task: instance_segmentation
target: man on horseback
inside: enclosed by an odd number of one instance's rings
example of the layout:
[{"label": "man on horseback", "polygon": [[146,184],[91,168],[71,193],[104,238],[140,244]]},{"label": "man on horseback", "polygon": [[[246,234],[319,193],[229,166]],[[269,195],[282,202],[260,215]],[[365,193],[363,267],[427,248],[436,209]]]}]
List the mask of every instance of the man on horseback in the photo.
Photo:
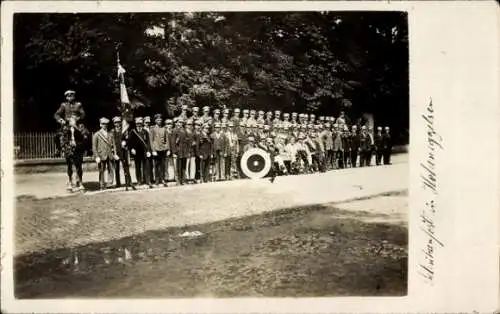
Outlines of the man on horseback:
[{"label": "man on horseback", "polygon": [[69,176],[68,190],[73,190],[74,186],[72,178],[74,164],[77,174],[76,188],[83,191],[82,176],[82,170],[83,156],[86,142],[88,138],[88,132],[81,122],[85,116],[85,112],[81,103],[75,101],[75,92],[72,90],[67,90],[64,94],[66,101],[62,103],[54,115],[55,120],[60,124],[60,128],[57,133],[56,138],[56,146],[61,155],[66,159],[68,178]]},{"label": "man on horseback", "polygon": [[62,153],[61,140],[62,138],[63,126],[68,125],[70,117],[74,117],[77,123],[82,121],[85,116],[85,112],[81,103],[75,101],[75,91],[71,90],[67,90],[64,94],[66,101],[62,103],[59,108],[54,115],[55,120],[61,125],[57,135],[56,142],[56,146],[59,152]]}]

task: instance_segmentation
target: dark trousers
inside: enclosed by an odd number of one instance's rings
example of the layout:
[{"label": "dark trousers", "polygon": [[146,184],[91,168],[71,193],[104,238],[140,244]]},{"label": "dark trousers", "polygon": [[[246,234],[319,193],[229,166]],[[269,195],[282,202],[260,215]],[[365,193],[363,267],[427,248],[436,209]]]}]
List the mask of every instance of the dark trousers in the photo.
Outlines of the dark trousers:
[{"label": "dark trousers", "polygon": [[[146,171],[146,168],[143,169],[142,176],[142,182],[153,183],[155,179],[154,172],[154,160],[153,156],[149,157],[145,157],[146,159],[146,163],[149,165]],[[147,175],[149,179],[146,178],[146,174]]]},{"label": "dark trousers", "polygon": [[384,149],[383,156],[383,163],[387,165],[390,164],[391,153],[392,149],[390,148],[386,149]]},{"label": "dark trousers", "polygon": [[325,162],[327,167],[330,169],[331,169],[335,168],[336,164],[335,165],[334,151],[330,149],[326,151],[326,158]]},{"label": "dark trousers", "polygon": [[351,159],[351,167],[356,167],[357,163],[358,154],[358,150],[357,149],[353,149],[355,150],[352,150],[350,155]]},{"label": "dark trousers", "polygon": [[132,182],[130,172],[130,167],[128,159],[128,156],[123,156],[119,159],[121,160],[115,160],[114,162],[115,176],[117,186],[121,186],[120,173],[120,164],[123,168],[124,175],[125,181],[125,185],[127,186],[131,186]]},{"label": "dark trousers", "polygon": [[381,149],[377,149],[376,152],[376,165],[380,165],[382,160],[383,151]]},{"label": "dark trousers", "polygon": [[177,157],[176,160],[176,179],[177,183],[181,185],[184,184],[185,174],[186,168],[186,164],[187,158],[183,157]]},{"label": "dark trousers", "polygon": [[165,155],[166,157],[166,152],[164,151],[157,151],[157,155],[153,156],[154,166],[154,173],[155,183],[158,184],[162,183],[166,183],[165,179],[166,173],[165,169],[166,165],[166,160]]},{"label": "dark trousers", "polygon": [[196,157],[195,162],[196,168],[197,170],[195,175],[195,179],[197,180],[201,180],[201,174],[200,170],[201,164],[201,159],[198,157]]},{"label": "dark trousers", "polygon": [[76,156],[66,157],[67,172],[70,182],[72,182],[73,172],[73,166],[75,166],[75,168],[77,175],[77,183],[82,183],[83,171],[82,165],[83,161],[83,155],[78,155],[80,156]]},{"label": "dark trousers", "polygon": [[310,165],[308,160],[306,151],[301,150],[303,151],[297,151],[297,161],[298,165],[300,165],[300,161],[302,160],[305,167],[306,172],[307,171],[310,169],[311,165]]},{"label": "dark trousers", "polygon": [[[344,164],[343,162],[345,168],[347,168],[350,160],[350,153],[352,152],[348,151],[344,151],[343,154],[343,160]],[[351,166],[352,168],[352,165]]]},{"label": "dark trousers", "polygon": [[150,161],[151,159],[144,156],[135,156],[134,159],[135,169],[136,179],[138,184],[151,184],[151,179],[150,174],[151,168]]},{"label": "dark trousers", "polygon": [[197,168],[201,170],[199,172],[200,174],[200,179],[202,183],[210,182],[209,172],[211,163],[211,161],[209,157],[205,158],[207,159],[200,159],[200,168]]},{"label": "dark trousers", "polygon": [[342,150],[338,150],[336,151],[335,152],[335,164],[338,166],[336,167],[340,169],[344,168],[345,164],[345,160],[344,153]]},{"label": "dark trousers", "polygon": [[291,160],[284,160],[284,164],[287,172],[290,173],[291,173],[292,169]]},{"label": "dark trousers", "polygon": [[364,167],[366,165],[367,157],[368,152],[366,150],[362,150],[361,152],[360,150],[360,167]]},{"label": "dark trousers", "polygon": [[[101,160],[98,165],[99,173],[99,183],[101,188],[104,188],[105,186],[105,171],[107,171],[109,176],[110,174],[111,176],[113,167],[111,159],[107,159],[105,160]],[[111,177],[107,179],[112,179],[112,177]]]}]

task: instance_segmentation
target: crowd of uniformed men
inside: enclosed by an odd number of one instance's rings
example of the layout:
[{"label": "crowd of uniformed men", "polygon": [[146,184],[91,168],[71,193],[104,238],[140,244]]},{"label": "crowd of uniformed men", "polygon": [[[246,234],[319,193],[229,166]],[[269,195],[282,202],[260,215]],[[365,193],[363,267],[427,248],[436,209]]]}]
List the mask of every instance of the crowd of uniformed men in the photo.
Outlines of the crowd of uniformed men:
[{"label": "crowd of uniformed men", "polygon": [[[208,106],[202,108],[201,115],[197,106],[190,109],[183,105],[181,114],[173,119],[166,119],[160,114],[154,115],[153,120],[149,117],[137,117],[127,130],[122,130],[122,120],[119,116],[112,118],[113,128],[108,132],[109,119],[105,118],[100,119],[101,130],[93,136],[93,151],[100,170],[100,187],[105,188],[104,176],[106,170],[111,178],[115,177],[117,186],[120,186],[120,167],[125,173],[126,186],[133,188],[129,171],[129,156],[134,160],[137,184],[166,186],[169,176],[168,169],[174,169],[174,178],[178,185],[237,179],[244,176],[240,168],[240,161],[244,152],[251,148],[258,147],[269,153],[273,164],[271,176],[313,172],[360,166],[370,166],[374,157],[376,165],[389,164],[392,146],[389,127],[377,127],[375,134],[370,127],[353,125],[349,127],[343,112],[338,118],[301,113],[268,112],[245,109],[214,109],[212,113]],[[108,144],[99,133],[103,133],[110,138]],[[103,145],[108,147],[105,154],[100,153]]]},{"label": "crowd of uniformed men", "polygon": [[[182,106],[180,115],[172,119],[166,119],[160,114],[154,115],[153,119],[147,116],[133,119],[128,115],[125,122],[118,116],[112,118],[113,127],[109,127],[110,121],[106,118],[100,118],[100,129],[92,136],[92,152],[99,169],[99,181],[101,190],[107,187],[105,176],[106,172],[110,185],[115,178],[116,186],[121,186],[120,177],[121,168],[124,174],[126,188],[134,188],[129,169],[131,160],[134,160],[136,183],[142,185],[167,185],[168,178],[173,177],[177,184],[230,180],[245,177],[239,165],[243,154],[251,148],[260,148],[269,154],[272,161],[271,180],[280,175],[317,172],[358,166],[362,167],[373,165],[373,156],[377,165],[390,163],[392,144],[389,126],[378,127],[374,133],[370,126],[349,125],[343,112],[337,118],[330,116],[320,116],[316,119],[315,114],[297,113],[268,112],[237,108],[220,110],[203,107],[201,114],[198,107]],[[63,128],[68,125],[74,126],[78,129],[86,129],[81,122],[86,115],[81,103],[75,101],[75,92],[70,90],[65,92],[66,101],[62,103],[54,116]],[[80,184],[82,175],[81,156],[77,158],[67,158],[69,181],[68,185],[72,186],[72,161],[76,166]],[[173,169],[173,176],[168,170]]]}]

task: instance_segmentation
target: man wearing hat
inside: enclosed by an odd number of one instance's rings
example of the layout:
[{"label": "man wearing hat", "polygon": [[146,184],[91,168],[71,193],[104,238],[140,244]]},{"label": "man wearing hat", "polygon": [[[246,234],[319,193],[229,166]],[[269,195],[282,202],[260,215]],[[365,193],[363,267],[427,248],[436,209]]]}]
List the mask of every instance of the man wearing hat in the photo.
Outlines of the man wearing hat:
[{"label": "man wearing hat", "polygon": [[[123,161],[124,157],[122,145],[122,122],[120,117],[116,116],[112,118],[114,127],[111,132],[113,138],[116,155],[119,157],[112,162],[114,170],[116,186],[117,188],[121,186],[120,169],[120,164],[122,164],[125,171],[125,162]],[[126,173],[125,176],[126,178]]]},{"label": "man wearing hat", "polygon": [[272,128],[273,122],[273,115],[272,111],[268,111],[266,114],[265,120],[265,124],[271,126]]},{"label": "man wearing hat", "polygon": [[173,157],[176,161],[176,180],[178,185],[184,185],[185,174],[186,170],[186,164],[189,153],[190,144],[184,127],[184,120],[180,119],[177,119],[175,128],[172,134],[172,145],[171,143]]},{"label": "man wearing hat", "polygon": [[200,173],[200,183],[206,183],[210,181],[209,174],[210,167],[212,155],[212,140],[210,132],[210,127],[208,124],[204,124],[199,135],[198,140],[199,138],[198,154],[200,162],[200,167],[199,165]]},{"label": "man wearing hat", "polygon": [[126,119],[127,125],[129,127],[123,128],[121,118],[119,117],[114,117],[113,121],[115,125],[114,132],[115,147],[119,158],[115,164],[115,174],[117,185],[118,187],[120,184],[119,165],[122,164],[125,179],[125,183],[126,191],[131,187],[134,191],[136,188],[132,185],[132,181],[130,173],[130,164],[129,139],[131,138],[133,129],[128,125],[131,121],[130,120],[132,119],[129,115]]},{"label": "man wearing hat", "polygon": [[360,151],[360,167],[364,167],[367,166],[368,158],[369,154],[371,150],[371,143],[370,138],[367,132],[367,128],[364,124],[361,128],[360,137],[359,135]]},{"label": "man wearing hat", "polygon": [[108,180],[112,182],[109,183],[112,184],[113,178],[113,170],[112,161],[119,158],[117,157],[114,139],[112,133],[108,131],[108,126],[109,120],[103,117],[99,119],[100,125],[100,130],[95,133],[92,140],[93,144],[93,152],[95,160],[98,166],[99,172],[99,179],[100,189],[102,190],[106,187],[105,180],[105,172],[107,169],[108,175]]},{"label": "man wearing hat", "polygon": [[350,146],[351,154],[350,152],[351,167],[354,167],[353,168],[357,166],[357,160],[360,148],[360,139],[356,125],[353,125],[351,129],[350,138]]},{"label": "man wearing hat", "polygon": [[334,166],[334,153],[333,146],[334,139],[333,134],[330,130],[330,125],[327,123],[324,128],[320,131],[320,137],[322,140],[324,145],[325,153],[325,167],[331,170]]},{"label": "man wearing hat", "polygon": [[184,121],[188,119],[188,106],[185,104],[184,103],[181,107],[181,112],[177,118],[180,119],[184,120]]},{"label": "man wearing hat", "polygon": [[220,109],[216,108],[215,110],[214,108],[212,122],[213,124],[217,123],[221,123],[220,113]]},{"label": "man wearing hat", "polygon": [[169,119],[165,119],[165,128],[167,139],[167,145],[165,155],[166,155],[165,170],[165,182],[168,182],[170,179],[170,175],[175,182],[176,178],[176,160],[173,156],[172,149],[174,141],[173,134],[173,120]]},{"label": "man wearing hat", "polygon": [[204,125],[205,124],[211,125],[212,123],[212,117],[210,115],[210,107],[208,106],[204,106],[203,109],[203,114],[201,118],[202,121]]},{"label": "man wearing hat", "polygon": [[383,140],[382,127],[378,126],[377,129],[377,131],[374,137],[375,151],[375,155],[376,165],[378,166],[381,164],[383,152]]},{"label": "man wearing hat", "polygon": [[231,117],[230,121],[232,121],[235,127],[238,128],[239,128],[240,124],[240,109],[238,108],[234,108],[233,112],[233,116]]},{"label": "man wearing hat", "polygon": [[256,120],[258,124],[262,124],[262,126],[265,122],[265,115],[264,111],[260,110],[258,112],[258,116]]},{"label": "man wearing hat", "polygon": [[290,114],[288,113],[283,113],[283,120],[282,124],[284,128],[286,126],[288,129],[291,125],[290,118]]},{"label": "man wearing hat", "polygon": [[225,176],[225,159],[228,154],[228,146],[227,139],[226,135],[222,132],[221,128],[221,124],[217,122],[214,124],[215,130],[212,136],[212,144],[213,142],[212,149],[213,149],[212,154],[215,159],[215,173],[216,181],[224,180]]},{"label": "man wearing hat", "polygon": [[230,119],[229,115],[230,111],[228,108],[225,108],[223,111],[223,115],[221,119],[221,123],[222,122],[227,124],[228,123]]},{"label": "man wearing hat", "polygon": [[280,127],[282,122],[281,119],[281,111],[277,110],[274,112],[273,127],[278,128]]},{"label": "man wearing hat", "polygon": [[191,108],[192,112],[192,116],[190,117],[193,121],[193,123],[200,118],[199,113],[199,107],[195,106]]},{"label": "man wearing hat", "polygon": [[167,149],[170,145],[166,129],[162,124],[163,120],[161,114],[157,114],[154,116],[155,124],[150,130],[151,147],[152,153],[152,157],[154,164],[154,173],[155,183],[157,186],[161,184],[166,187],[167,183],[165,179],[166,173],[165,166],[166,168],[166,153]]},{"label": "man wearing hat", "polygon": [[64,94],[66,101],[62,103],[57,111],[55,112],[54,117],[56,121],[63,125],[64,124],[68,123],[70,117],[73,116],[77,118],[77,121],[85,119],[85,112],[83,107],[81,103],[75,101],[75,92],[72,90],[67,90]]},{"label": "man wearing hat", "polygon": [[150,133],[144,129],[144,119],[138,116],[135,120],[136,128],[132,130],[132,135],[129,140],[130,144],[130,151],[131,155],[134,159],[136,179],[138,184],[147,184],[149,188],[152,188],[150,173],[151,173],[151,148]]},{"label": "man wearing hat", "polygon": [[230,121],[228,124],[228,129],[225,134],[226,135],[228,151],[227,149],[227,155],[225,159],[225,174],[226,180],[231,180],[239,177],[239,173],[238,168],[237,159],[239,155],[239,139],[235,129],[234,123]]},{"label": "man wearing hat", "polygon": [[291,117],[291,124],[295,127],[298,123],[298,113],[296,112],[292,112]]},{"label": "man wearing hat", "polygon": [[75,101],[75,92],[72,90],[67,90],[64,94],[66,101],[62,102],[58,109],[54,115],[54,119],[59,123],[61,127],[58,131],[58,135],[55,140],[56,147],[59,152],[62,152],[61,142],[61,138],[63,131],[63,126],[68,124],[70,117],[74,117],[77,123],[85,118],[85,112],[83,107],[81,103]]},{"label": "man wearing hat", "polygon": [[196,184],[196,174],[197,170],[196,165],[196,160],[198,155],[199,143],[199,138],[194,129],[194,125],[192,120],[188,120],[186,124],[186,144],[188,152],[186,160],[186,173],[185,173],[187,180],[188,184]]},{"label": "man wearing hat", "polygon": [[241,123],[242,122],[246,124],[249,117],[249,109],[243,109],[243,115],[241,119]]},{"label": "man wearing hat", "polygon": [[392,139],[390,133],[390,129],[387,125],[384,129],[383,138],[383,162],[386,166],[391,164],[390,157],[391,159],[392,145]]},{"label": "man wearing hat", "polygon": [[252,128],[256,126],[257,124],[256,117],[256,111],[252,109],[251,111],[250,109],[249,118],[247,120],[247,125]]}]

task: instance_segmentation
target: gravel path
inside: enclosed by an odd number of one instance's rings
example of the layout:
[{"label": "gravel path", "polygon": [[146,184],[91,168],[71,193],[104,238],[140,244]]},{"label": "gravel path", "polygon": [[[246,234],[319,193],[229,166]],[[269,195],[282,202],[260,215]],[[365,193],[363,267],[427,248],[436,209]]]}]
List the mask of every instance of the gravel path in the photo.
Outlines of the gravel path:
[{"label": "gravel path", "polygon": [[[266,180],[244,180],[209,184],[127,192],[118,192],[92,193],[69,197],[60,197],[52,199],[19,199],[16,204],[15,224],[16,255],[64,247],[70,247],[122,238],[150,230],[158,230],[170,227],[187,227],[192,225],[263,213],[279,209],[307,205],[331,203],[341,203],[352,199],[369,197],[389,192],[405,190],[408,186],[407,155],[399,155],[391,166],[350,169],[319,174],[296,176],[280,177],[272,184]],[[64,175],[46,174],[27,179],[24,175],[16,178],[16,195],[27,194],[49,197],[48,190],[54,190],[54,178],[64,181]],[[41,190],[45,192],[37,194],[28,192]],[[41,182],[44,187],[38,190],[34,187],[39,186]],[[49,181],[53,183],[47,187]],[[55,192],[50,196],[56,196]]]}]

